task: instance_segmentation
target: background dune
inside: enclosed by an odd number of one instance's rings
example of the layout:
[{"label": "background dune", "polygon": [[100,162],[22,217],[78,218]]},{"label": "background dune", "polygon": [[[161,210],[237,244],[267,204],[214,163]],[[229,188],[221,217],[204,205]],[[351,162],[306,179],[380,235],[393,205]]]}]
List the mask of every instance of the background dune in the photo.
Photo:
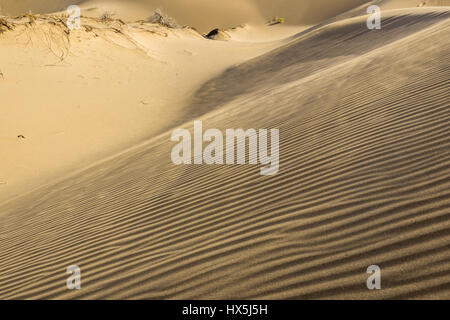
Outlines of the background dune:
[{"label": "background dune", "polygon": [[[286,23],[290,25],[312,25],[368,2],[367,0],[342,0],[338,1],[320,0],[280,0],[276,1],[268,0],[240,0],[218,1],[196,0],[130,0],[126,1],[118,0],[58,0],[50,1],[28,0],[0,0],[0,13],[12,15],[18,15],[30,12],[37,13],[49,13],[61,11],[65,11],[68,6],[74,4],[81,6],[83,16],[98,17],[107,12],[127,21],[146,19],[158,8],[162,10],[181,24],[197,28],[201,32],[205,33],[215,28],[229,28],[248,23],[258,24],[266,22],[277,16],[285,18]],[[415,7],[419,5],[434,6],[450,5],[450,0],[430,0],[426,1],[414,0],[376,0],[371,3],[376,3],[386,10],[411,7]]]},{"label": "background dune", "polygon": [[[448,7],[418,7],[412,1],[377,1],[395,10],[383,10],[382,30],[367,30],[365,10],[358,1],[345,3],[339,8],[330,3],[330,15],[339,14],[347,4],[355,6],[353,11],[309,28],[248,26],[228,31],[229,41],[207,41],[192,29],[169,29],[154,25],[83,18],[84,29],[67,34],[62,23],[52,16],[14,18],[4,18],[0,35],[0,94],[2,98],[0,134],[2,150],[9,150],[1,159],[2,193],[16,180],[16,188],[4,197],[0,207],[0,299],[70,298],[163,299],[313,299],[450,298],[450,112],[450,12]],[[277,176],[260,176],[256,166],[174,166],[170,160],[172,128],[180,127],[192,130],[192,119],[202,119],[205,128],[280,128],[280,171]],[[375,263],[382,268],[382,290],[366,290],[366,267]],[[82,290],[69,291],[66,287],[66,266],[78,264],[82,271]],[[32,184],[30,175],[20,165],[43,172]],[[31,132],[24,141],[17,139],[18,130]],[[272,10],[269,3],[261,2],[265,11]],[[66,166],[55,174],[58,162]]]},{"label": "background dune", "polygon": [[339,1],[319,0],[281,0],[277,1],[263,0],[239,0],[219,1],[197,0],[130,0],[126,1],[116,0],[64,0],[50,1],[28,0],[19,1],[15,0],[1,0],[0,5],[3,13],[14,14],[14,15],[28,13],[31,9],[32,13],[48,13],[65,10],[70,4],[79,4],[83,9],[83,15],[90,16],[98,16],[107,11],[115,14],[122,19],[131,20],[146,19],[153,13],[155,9],[160,8],[181,24],[194,27],[201,31],[206,32],[215,28],[227,28],[246,23],[263,23],[277,16],[284,17],[287,23],[305,25],[313,24],[334,16],[367,1],[361,0],[343,0]]}]

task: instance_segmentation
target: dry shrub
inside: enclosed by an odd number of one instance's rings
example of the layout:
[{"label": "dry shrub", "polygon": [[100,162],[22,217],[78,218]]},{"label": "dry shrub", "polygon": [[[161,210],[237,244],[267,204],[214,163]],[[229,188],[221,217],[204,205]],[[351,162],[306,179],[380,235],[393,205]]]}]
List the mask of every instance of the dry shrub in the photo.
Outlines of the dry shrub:
[{"label": "dry shrub", "polygon": [[176,21],[164,13],[159,9],[157,9],[153,15],[149,18],[148,17],[148,22],[153,23],[159,24],[163,26],[165,26],[169,28],[181,28],[181,26],[175,22]]},{"label": "dry shrub", "polygon": [[13,28],[13,26],[9,23],[8,22],[8,21],[2,18],[0,18],[0,34],[8,30],[12,30]]},{"label": "dry shrub", "polygon": [[100,17],[100,19],[103,21],[108,21],[113,20],[113,18],[115,15],[116,14],[108,11],[104,12]]}]

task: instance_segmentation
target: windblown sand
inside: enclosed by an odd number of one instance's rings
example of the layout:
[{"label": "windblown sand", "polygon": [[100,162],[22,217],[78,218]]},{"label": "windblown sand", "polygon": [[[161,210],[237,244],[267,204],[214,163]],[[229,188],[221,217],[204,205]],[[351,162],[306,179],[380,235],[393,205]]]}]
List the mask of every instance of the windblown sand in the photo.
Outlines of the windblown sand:
[{"label": "windblown sand", "polygon": [[[172,4],[175,18],[191,22],[198,30],[241,23],[241,27],[224,31],[228,41],[208,40],[192,28],[172,29],[143,22],[130,22],[137,7],[154,10],[159,1],[126,1],[78,1],[83,8],[98,6],[129,7],[124,20],[105,20],[84,16],[82,29],[70,32],[59,15],[0,16],[0,298],[7,299],[230,299],[387,299],[450,298],[450,8],[429,5],[450,5],[437,0],[419,8],[420,1],[374,1],[383,8],[382,30],[367,30],[364,1],[344,1],[330,11],[313,14],[285,26],[268,27],[262,23],[271,15],[283,16],[284,6],[301,9],[300,1],[281,1],[278,8],[268,1],[231,1],[218,26],[191,13],[181,16],[187,1]],[[194,118],[209,128],[280,128],[280,172],[274,176],[259,176],[259,167],[249,165],[175,166],[171,161],[171,133],[174,128],[192,129]],[[0,1],[3,13],[17,14],[35,4],[34,12],[50,13],[62,10],[69,1],[35,1]],[[368,291],[366,268],[374,263],[382,268],[382,290]],[[75,264],[82,269],[82,290],[66,289],[66,267]],[[234,7],[253,12],[236,17]]]}]

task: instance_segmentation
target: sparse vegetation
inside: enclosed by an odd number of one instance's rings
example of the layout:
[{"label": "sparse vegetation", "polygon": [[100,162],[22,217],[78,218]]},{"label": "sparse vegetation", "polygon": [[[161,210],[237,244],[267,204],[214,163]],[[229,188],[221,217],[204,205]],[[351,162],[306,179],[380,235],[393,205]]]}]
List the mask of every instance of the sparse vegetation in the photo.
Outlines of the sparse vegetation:
[{"label": "sparse vegetation", "polygon": [[0,34],[8,30],[12,30],[12,25],[8,23],[8,21],[2,18],[0,18]]},{"label": "sparse vegetation", "polygon": [[274,18],[270,21],[269,20],[267,24],[270,25],[283,24],[285,21],[285,19],[277,16]]},{"label": "sparse vegetation", "polygon": [[113,19],[115,15],[116,14],[108,11],[104,12],[100,17],[100,19],[103,21],[108,21],[113,20]]},{"label": "sparse vegetation", "polygon": [[148,22],[153,23],[159,24],[163,26],[165,26],[169,28],[181,28],[181,26],[175,22],[176,21],[164,13],[159,9],[157,9],[154,14],[150,17],[148,18]]}]

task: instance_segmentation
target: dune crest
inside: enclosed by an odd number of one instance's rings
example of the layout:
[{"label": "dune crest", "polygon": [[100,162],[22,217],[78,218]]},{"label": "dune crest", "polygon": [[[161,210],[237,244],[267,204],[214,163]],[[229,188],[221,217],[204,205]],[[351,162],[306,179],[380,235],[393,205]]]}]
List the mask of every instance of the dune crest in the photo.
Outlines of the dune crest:
[{"label": "dune crest", "polygon": [[[260,24],[270,20],[276,16],[284,18],[287,25],[313,25],[361,5],[370,2],[366,0],[342,0],[338,1],[320,0],[280,0],[276,1],[268,0],[230,0],[225,2],[221,1],[195,0],[130,0],[126,1],[110,0],[61,0],[49,1],[27,0],[0,0],[1,14],[18,15],[30,12],[35,13],[50,13],[64,11],[70,5],[80,5],[84,16],[99,17],[106,13],[114,14],[118,18],[128,21],[144,20],[151,16],[156,9],[161,9],[176,20],[180,24],[194,27],[204,34],[216,28],[226,29],[243,24]],[[439,6],[450,5],[449,0],[431,0],[427,1],[413,0],[377,0],[371,2],[379,5],[386,10],[398,8],[415,7],[422,5],[429,6]]]}]

